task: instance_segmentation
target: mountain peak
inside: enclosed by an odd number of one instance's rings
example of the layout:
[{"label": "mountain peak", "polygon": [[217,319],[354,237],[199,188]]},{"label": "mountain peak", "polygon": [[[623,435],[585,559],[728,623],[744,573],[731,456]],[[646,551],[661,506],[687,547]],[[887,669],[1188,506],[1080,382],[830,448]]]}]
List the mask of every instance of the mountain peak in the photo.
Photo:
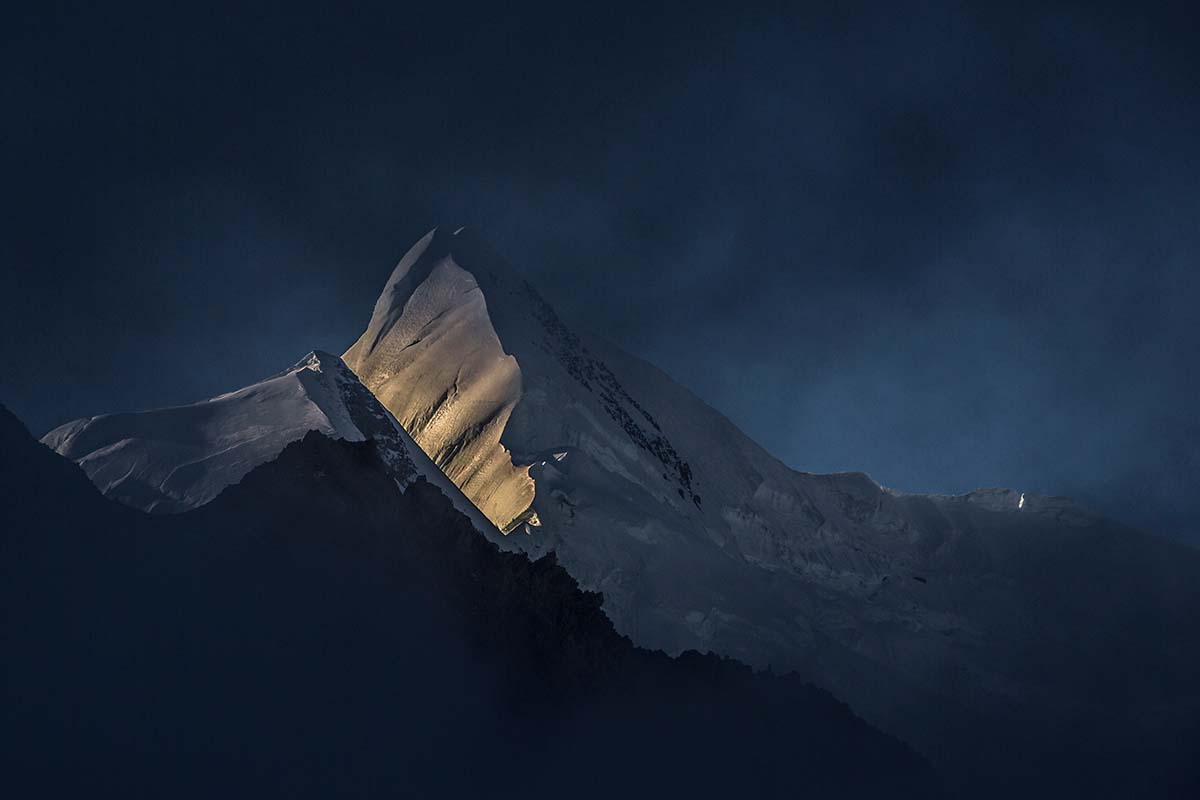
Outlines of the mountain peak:
[{"label": "mountain peak", "polygon": [[[620,467],[633,480],[650,482],[656,494],[666,480],[667,504],[681,504],[684,517],[702,511],[702,497],[693,484],[692,471],[651,413],[559,317],[549,304],[479,237],[467,230],[448,236],[436,230],[426,235],[405,255],[388,280],[366,330],[344,355],[345,363],[397,418],[426,452],[503,531],[538,527],[540,515],[533,507],[534,481],[529,474],[555,453],[563,453],[565,444],[582,436],[613,453],[604,460],[631,461]],[[509,423],[518,406],[524,411],[514,426]],[[534,439],[518,438],[517,430],[535,433]],[[537,431],[539,424],[548,424],[554,433]]]},{"label": "mountain peak", "polygon": [[318,372],[334,372],[347,369],[341,357],[329,353],[321,350],[313,350],[308,353],[288,369],[277,375],[284,375],[291,374],[303,370],[310,370]]},{"label": "mountain peak", "polygon": [[297,366],[302,365],[330,366],[343,363],[341,357],[321,350],[312,350],[297,363]]},{"label": "mountain peak", "polygon": [[419,240],[403,257],[386,282],[365,332],[343,355],[346,364],[395,416],[425,451],[500,529],[511,529],[525,521],[534,492],[527,465],[516,464],[499,439],[522,392],[522,377],[515,358],[502,343],[493,322],[503,292],[493,290],[494,276],[486,266],[492,260],[467,231],[451,234],[435,228]]},{"label": "mountain peak", "polygon": [[452,255],[456,236],[436,226],[419,239],[403,256],[394,268],[376,302],[368,328],[363,336],[374,346],[402,314],[415,289],[427,279],[437,265]]},{"label": "mountain peak", "polygon": [[[758,665],[796,671],[849,701],[857,712],[955,765],[979,766],[974,754],[1008,752],[1008,732],[991,738],[978,719],[1025,719],[1021,739],[1057,714],[1101,713],[1108,686],[1123,692],[1132,653],[1179,686],[1193,686],[1197,652],[1179,658],[1171,632],[1196,629],[1196,556],[1131,534],[1056,497],[990,488],[958,496],[919,495],[885,489],[861,472],[824,475],[795,472],[750,440],[728,420],[660,371],[600,339],[580,335],[475,235],[434,229],[412,247],[390,275],[366,330],[342,358],[314,350],[285,374],[192,407],[78,421],[46,436],[47,444],[77,460],[105,493],[146,509],[196,506],[312,428],[351,440],[371,439],[401,486],[421,475],[446,493],[492,541],[539,556],[552,551],[584,588],[602,593],[611,622],[640,645],[677,654],[688,649],[721,653]],[[1158,628],[1139,624],[1152,611],[1175,620]],[[1026,747],[1052,754],[1061,743],[1053,738]],[[1129,621],[1102,629],[1091,623],[1104,618]],[[1108,669],[1103,683],[1076,679]],[[1065,647],[1086,630],[1086,647]]]}]

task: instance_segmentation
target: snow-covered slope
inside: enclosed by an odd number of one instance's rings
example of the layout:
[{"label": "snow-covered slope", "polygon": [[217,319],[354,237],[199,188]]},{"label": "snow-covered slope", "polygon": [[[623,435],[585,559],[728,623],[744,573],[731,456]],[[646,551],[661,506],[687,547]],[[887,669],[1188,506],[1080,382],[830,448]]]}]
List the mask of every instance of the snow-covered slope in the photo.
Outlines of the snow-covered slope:
[{"label": "snow-covered slope", "polygon": [[[572,331],[537,293],[472,233],[433,231],[416,244],[392,273],[365,332],[343,358],[434,459],[517,545],[534,555],[552,550],[585,587],[604,592],[606,610],[618,628],[642,645],[678,652],[689,648],[718,651],[761,666],[794,669],[836,693],[869,718],[930,749],[967,744],[947,727],[984,714],[1072,714],[1089,699],[1073,690],[1063,675],[1086,667],[1078,655],[1085,639],[1093,655],[1130,645],[1058,595],[1063,587],[1098,581],[1110,592],[1139,594],[1134,603],[1176,620],[1196,598],[1160,581],[1171,560],[1200,577],[1195,555],[1108,523],[1065,500],[1009,490],[985,490],[958,497],[908,495],[883,488],[862,473],[816,475],[797,472],[778,461],[714,410],[655,368],[607,343]],[[1110,595],[1089,599],[1093,610],[1109,606]]]},{"label": "snow-covered slope", "polygon": [[247,387],[194,404],[137,413],[111,414],[76,420],[45,434],[41,441],[62,455],[77,461],[104,494],[143,510],[161,513],[181,512],[208,502],[255,467],[274,459],[286,446],[312,430],[350,441],[374,440],[380,454],[401,488],[421,476],[436,486],[491,539],[499,537],[493,526],[412,440],[407,433],[337,356],[315,350],[285,371]]},{"label": "snow-covered slope", "polygon": [[[526,468],[516,466],[499,439],[521,394],[521,374],[514,359],[504,353],[489,320],[487,307],[475,279],[448,260],[437,262],[422,256],[426,249],[419,244],[400,262],[379,299],[367,330],[343,358],[387,408],[399,411],[398,419],[445,471],[501,529],[515,526],[532,501],[534,488]],[[434,238],[432,233],[422,240],[426,245]]]},{"label": "snow-covered slope", "polygon": [[791,670],[830,690],[870,721],[925,750],[943,769],[1011,775],[1014,747],[1031,769],[1055,752],[1063,731],[1101,730],[1114,741],[1151,741],[1200,717],[1200,639],[1200,558],[1195,551],[1112,524],[1064,499],[998,488],[953,497],[913,495],[885,489],[860,472],[818,476],[790,469],[664,373],[603,340],[573,331],[514,270],[470,233],[434,231],[417,243],[391,274],[364,333],[343,358],[317,353],[273,379],[191,407],[79,420],[49,433],[44,442],[79,462],[105,493],[139,507],[169,512],[199,505],[310,429],[381,442],[401,483],[419,473],[444,489],[490,539],[536,556],[551,551],[585,588],[604,592],[604,608],[618,630],[650,649],[715,651],[761,667]]}]

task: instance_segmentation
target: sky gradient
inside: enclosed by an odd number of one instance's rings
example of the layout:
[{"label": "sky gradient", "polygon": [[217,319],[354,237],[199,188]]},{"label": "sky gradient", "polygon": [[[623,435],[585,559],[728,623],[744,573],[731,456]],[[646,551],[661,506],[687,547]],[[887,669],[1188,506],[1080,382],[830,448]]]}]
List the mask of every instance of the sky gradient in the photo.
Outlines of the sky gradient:
[{"label": "sky gradient", "polygon": [[784,4],[732,13],[718,9],[491,12],[366,6],[244,11],[240,7],[80,9],[43,3],[4,29],[0,86],[4,125],[0,397],[38,434],[78,416],[191,402],[278,372],[315,347],[340,353],[360,334],[392,265],[429,227],[471,225],[510,258],[574,326],[604,334],[687,385],[791,466],[812,471],[863,470],[891,488],[952,493],[992,485],[1072,495],[1119,518],[1200,544],[1200,334],[1196,322],[1200,291],[1200,73],[1193,44],[1200,32],[1184,5],[1020,4],[980,11],[965,3],[930,3],[900,11],[891,4],[836,4],[838,8]]}]

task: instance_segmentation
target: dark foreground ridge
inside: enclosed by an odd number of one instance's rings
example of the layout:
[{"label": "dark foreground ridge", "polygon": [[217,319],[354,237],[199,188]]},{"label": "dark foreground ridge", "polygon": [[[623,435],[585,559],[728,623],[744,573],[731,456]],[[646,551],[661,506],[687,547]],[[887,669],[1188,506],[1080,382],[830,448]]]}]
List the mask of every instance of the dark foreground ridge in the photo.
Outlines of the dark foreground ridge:
[{"label": "dark foreground ridge", "polygon": [[440,492],[422,480],[400,493],[369,442],[352,444],[311,433],[200,510],[176,516],[148,516],[101,497],[78,467],[34,441],[12,415],[0,407],[0,588],[2,592],[4,795],[12,797],[515,796],[687,796],[937,797],[939,780],[909,748],[867,726],[833,697],[794,678],[758,674],[731,660],[689,652],[677,659],[635,648],[613,630],[595,594],[586,593],[552,560],[502,553],[477,533]]}]

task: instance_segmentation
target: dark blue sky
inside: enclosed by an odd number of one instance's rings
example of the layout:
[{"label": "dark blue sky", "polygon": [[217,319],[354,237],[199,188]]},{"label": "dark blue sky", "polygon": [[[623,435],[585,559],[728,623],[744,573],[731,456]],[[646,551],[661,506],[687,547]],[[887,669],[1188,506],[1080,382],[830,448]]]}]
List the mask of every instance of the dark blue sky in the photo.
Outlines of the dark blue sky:
[{"label": "dark blue sky", "polygon": [[193,401],[273,373],[315,347],[340,351],[358,335],[391,265],[430,226],[470,224],[524,270],[568,319],[658,363],[797,469],[861,469],[894,488],[957,492],[988,484],[1074,495],[1119,517],[1200,543],[1200,431],[1197,310],[1200,293],[1200,97],[1196,23],[1184,5],[893,3],[617,10],[410,9],[401,4],[312,7],[291,3],[251,12],[244,6],[77,8],[45,4],[4,26],[1,59],[3,205],[0,396],[38,433],[75,416]]}]

